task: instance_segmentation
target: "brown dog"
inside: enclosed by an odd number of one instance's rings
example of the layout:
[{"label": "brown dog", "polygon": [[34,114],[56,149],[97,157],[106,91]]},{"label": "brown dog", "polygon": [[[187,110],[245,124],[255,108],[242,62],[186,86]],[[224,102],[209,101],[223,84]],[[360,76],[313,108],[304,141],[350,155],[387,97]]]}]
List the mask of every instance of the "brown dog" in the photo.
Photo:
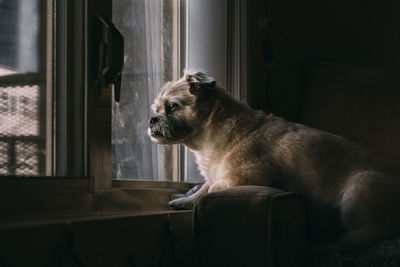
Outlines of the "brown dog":
[{"label": "brown dog", "polygon": [[170,205],[178,209],[190,209],[202,195],[234,186],[243,185],[263,185],[296,192],[303,197],[307,207],[314,238],[319,242],[327,241],[341,236],[334,248],[345,250],[374,242],[398,233],[400,224],[400,213],[394,210],[400,203],[400,181],[383,173],[367,153],[344,138],[298,124],[286,121],[278,117],[254,110],[230,97],[216,83],[212,78],[200,72],[187,72],[179,81],[166,83],[153,105],[155,116],[150,119],[148,133],[152,141],[161,144],[183,144],[194,152],[200,170],[205,179],[205,184],[195,193],[187,197],[171,201]]}]

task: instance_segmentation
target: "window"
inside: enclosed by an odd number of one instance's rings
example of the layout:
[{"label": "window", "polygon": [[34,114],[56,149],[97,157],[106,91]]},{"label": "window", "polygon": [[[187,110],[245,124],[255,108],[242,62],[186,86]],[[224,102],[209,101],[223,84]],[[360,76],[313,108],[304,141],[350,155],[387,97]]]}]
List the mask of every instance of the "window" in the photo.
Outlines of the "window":
[{"label": "window", "polygon": [[121,100],[119,104],[113,101],[113,133],[112,137],[113,153],[113,163],[112,174],[115,179],[129,179],[175,181],[179,181],[180,174],[179,165],[180,146],[159,146],[152,144],[147,134],[147,124],[151,114],[150,106],[157,95],[162,84],[170,80],[175,79],[181,74],[180,59],[180,2],[175,0],[160,1],[156,0],[122,0],[113,2],[113,21],[125,38],[125,65],[122,80]]},{"label": "window", "polygon": [[[26,176],[28,180],[27,191],[31,189],[31,181],[45,181],[39,187],[48,183],[49,179],[39,180],[44,176],[64,178],[81,178],[80,182],[64,183],[73,188],[79,183],[80,191],[109,189],[113,186],[120,186],[122,179],[156,181],[189,182],[199,182],[203,180],[198,172],[191,153],[182,146],[162,146],[151,143],[146,133],[148,120],[152,116],[150,107],[163,82],[176,79],[182,75],[184,68],[201,69],[214,76],[222,87],[229,83],[231,68],[240,64],[228,61],[235,54],[227,48],[234,47],[239,36],[231,43],[227,26],[229,6],[235,6],[238,12],[243,1],[185,0],[20,0],[1,0],[0,5],[0,161],[0,176]],[[95,76],[98,56],[95,30],[95,15],[112,20],[125,37],[125,63],[120,104],[111,100],[112,91],[109,87],[99,90]],[[135,183],[148,186],[163,186],[181,188],[190,186],[179,183]],[[13,179],[0,179],[6,185]],[[29,179],[35,175],[39,179]],[[234,75],[235,79],[241,75]]]},{"label": "window", "polygon": [[113,21],[125,37],[125,66],[123,76],[121,96],[121,102],[113,105],[113,128],[112,145],[113,161],[112,175],[114,179],[199,182],[204,181],[197,169],[192,153],[181,146],[164,146],[153,144],[147,135],[147,129],[148,121],[152,114],[150,107],[163,84],[167,81],[179,78],[183,73],[184,68],[199,69],[206,70],[217,79],[221,86],[225,86],[228,78],[226,74],[230,71],[227,67],[227,29],[226,25],[228,5],[226,1],[201,0],[169,0],[165,1],[153,0],[120,0],[113,2]]},{"label": "window", "polygon": [[[165,211],[171,194],[187,191],[193,183],[202,181],[191,153],[181,146],[166,147],[152,144],[146,134],[148,120],[151,115],[150,106],[164,81],[176,79],[182,74],[184,68],[201,69],[214,76],[221,86],[239,84],[242,73],[237,71],[244,61],[230,61],[236,50],[228,50],[244,40],[237,35],[234,43],[230,41],[227,24],[229,6],[235,6],[237,12],[246,1],[180,0],[0,0],[0,203],[7,203],[2,206],[2,221],[95,215],[113,212]],[[96,16],[113,21],[125,37],[125,59],[120,104],[111,100],[113,91],[109,88],[99,90],[96,78],[99,42],[96,38]],[[241,98],[241,92],[230,91]],[[233,80],[228,73],[235,73]]]},{"label": "window", "polygon": [[2,0],[0,4],[0,54],[0,152],[0,176],[25,176],[29,177],[58,176],[84,176],[84,98],[86,90],[84,83],[84,69],[83,38],[84,2],[76,0],[69,1],[61,0]]},{"label": "window", "polygon": [[46,1],[32,0],[2,0],[0,4],[0,27],[1,31],[0,38],[0,175],[27,176],[51,175],[52,169],[52,148],[51,135],[52,103],[47,101],[51,98],[51,71],[49,74],[49,62],[51,62],[51,51],[49,54],[47,48],[51,39],[51,31],[48,27],[47,12],[48,6]]},{"label": "window", "polygon": [[[13,176],[98,176],[96,172],[100,165],[108,165],[108,161],[98,158],[98,151],[87,147],[103,143],[99,129],[107,128],[106,121],[102,127],[97,127],[99,122],[90,115],[101,117],[96,110],[101,108],[88,98],[93,97],[90,68],[94,68],[90,50],[94,46],[90,37],[90,29],[85,30],[85,8],[95,13],[101,9],[103,13],[112,10],[113,22],[125,37],[125,66],[123,74],[121,99],[120,103],[112,102],[112,178],[119,179],[198,182],[202,181],[192,154],[181,146],[162,146],[151,143],[147,135],[147,122],[152,115],[150,107],[163,83],[179,78],[185,68],[199,68],[207,71],[217,79],[220,85],[225,86],[228,79],[227,58],[227,1],[195,0],[113,0],[92,1],[38,0],[5,0],[0,2],[0,23],[2,33],[0,37],[0,175]],[[100,171],[105,188],[112,184],[105,169]],[[97,147],[107,155],[108,146]],[[88,171],[90,162],[98,162],[90,168],[95,172]]]}]

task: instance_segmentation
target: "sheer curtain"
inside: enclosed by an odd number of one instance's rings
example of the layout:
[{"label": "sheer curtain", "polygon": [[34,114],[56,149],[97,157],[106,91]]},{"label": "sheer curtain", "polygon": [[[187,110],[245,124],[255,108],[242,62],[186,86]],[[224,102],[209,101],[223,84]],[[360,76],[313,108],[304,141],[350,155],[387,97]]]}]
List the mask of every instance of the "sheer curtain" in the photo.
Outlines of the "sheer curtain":
[{"label": "sheer curtain", "polygon": [[177,1],[141,0],[121,0],[113,2],[113,21],[125,38],[125,67],[122,78],[121,101],[113,104],[113,132],[112,136],[113,158],[112,174],[114,179],[131,179],[169,181],[177,181],[179,177],[178,148],[173,146],[161,146],[152,143],[147,135],[148,120],[152,115],[150,108],[163,83],[174,78],[176,52],[177,48],[173,47],[178,45],[175,41],[174,34],[176,34],[173,9]]}]

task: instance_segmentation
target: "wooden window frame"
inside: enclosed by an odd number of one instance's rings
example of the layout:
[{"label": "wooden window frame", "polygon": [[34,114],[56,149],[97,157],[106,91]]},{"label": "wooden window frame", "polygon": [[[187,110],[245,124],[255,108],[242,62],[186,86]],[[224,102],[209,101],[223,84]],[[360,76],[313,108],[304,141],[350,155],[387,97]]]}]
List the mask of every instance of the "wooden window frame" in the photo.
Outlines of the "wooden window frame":
[{"label": "wooden window frame", "polygon": [[[91,36],[95,16],[101,16],[111,20],[112,0],[54,0],[55,7],[62,10],[56,22],[56,50],[54,54],[57,72],[53,82],[45,81],[48,86],[53,85],[57,90],[54,97],[60,102],[56,108],[56,140],[55,145],[57,153],[54,158],[55,166],[59,166],[54,170],[56,177],[6,177],[0,179],[0,191],[2,203],[11,203],[0,206],[6,209],[0,217],[0,221],[30,220],[92,216],[113,213],[173,212],[166,204],[173,194],[182,193],[191,188],[194,184],[183,182],[164,182],[129,180],[111,180],[111,106],[112,90],[103,90],[99,95],[92,76],[96,54]],[[244,70],[240,68],[242,61],[236,60],[234,66],[235,70],[223,68],[229,73],[239,73],[242,80],[238,81],[236,76],[226,76],[222,84],[236,84],[233,94],[242,98],[239,87],[246,82]],[[223,45],[228,48],[225,58],[237,55],[237,51],[245,45],[237,33],[225,35]],[[180,65],[182,69],[188,66],[190,51],[185,49],[188,39],[180,40]],[[228,17],[229,21],[241,18],[237,16],[240,2],[235,0],[234,6],[225,4],[226,11],[232,9],[236,10],[235,17]],[[25,210],[26,206],[33,205],[30,199],[35,199],[34,203],[38,213],[16,214],[21,210]],[[147,207],[145,203],[161,195],[165,196],[165,203],[153,204]],[[187,26],[187,17],[181,14],[180,19],[186,33],[190,30]],[[189,5],[186,0],[180,0],[184,6],[181,12],[188,12]],[[93,209],[94,206],[107,206],[109,209]],[[179,158],[184,156],[184,149],[180,147]],[[203,67],[213,69],[215,65],[210,61],[208,66]],[[66,205],[70,208],[58,209],[61,205]],[[241,55],[241,60],[245,60],[246,52]],[[180,165],[180,173],[184,172],[184,166]],[[144,204],[138,209],[138,200]],[[231,31],[236,29],[228,29],[225,24],[225,31]],[[38,207],[47,202],[44,208]],[[87,207],[79,210],[78,206]],[[69,206],[65,203],[76,203]],[[59,20],[63,21],[61,26]],[[70,39],[71,34],[74,38]]]}]

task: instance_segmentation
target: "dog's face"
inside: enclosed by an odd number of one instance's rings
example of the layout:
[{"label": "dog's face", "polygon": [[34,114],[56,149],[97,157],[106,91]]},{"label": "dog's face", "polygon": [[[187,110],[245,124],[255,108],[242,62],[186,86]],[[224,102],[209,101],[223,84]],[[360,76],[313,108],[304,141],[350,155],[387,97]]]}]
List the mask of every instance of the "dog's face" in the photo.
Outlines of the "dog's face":
[{"label": "dog's face", "polygon": [[155,116],[149,120],[148,134],[153,142],[160,144],[186,144],[190,143],[197,137],[201,136],[204,122],[210,113],[213,105],[213,100],[210,96],[216,84],[215,80],[200,72],[187,72],[181,79],[175,82],[167,82],[163,87],[160,93],[152,106]]}]

